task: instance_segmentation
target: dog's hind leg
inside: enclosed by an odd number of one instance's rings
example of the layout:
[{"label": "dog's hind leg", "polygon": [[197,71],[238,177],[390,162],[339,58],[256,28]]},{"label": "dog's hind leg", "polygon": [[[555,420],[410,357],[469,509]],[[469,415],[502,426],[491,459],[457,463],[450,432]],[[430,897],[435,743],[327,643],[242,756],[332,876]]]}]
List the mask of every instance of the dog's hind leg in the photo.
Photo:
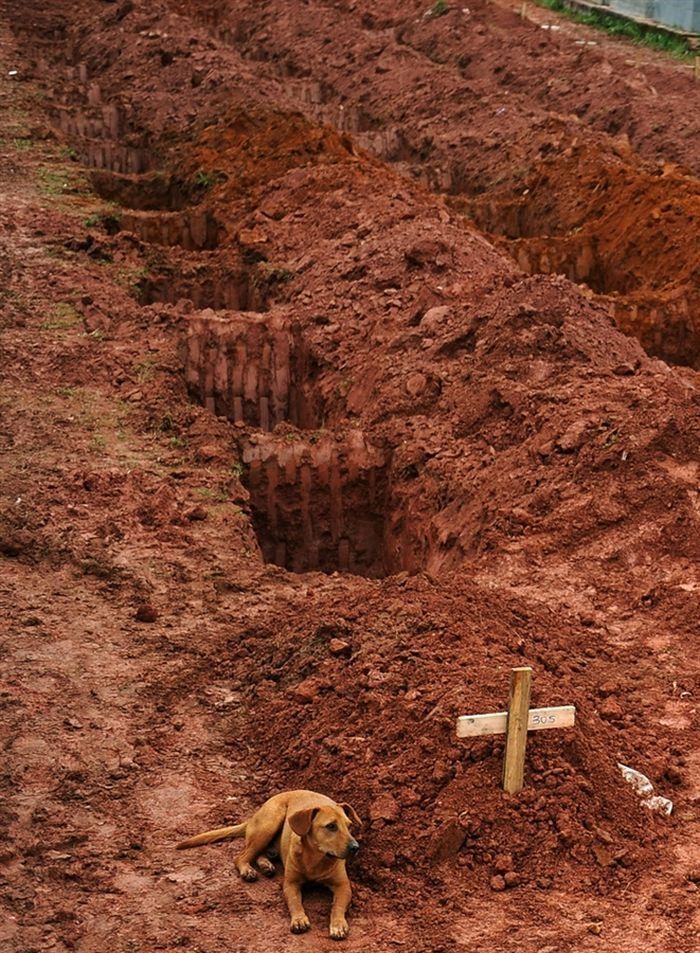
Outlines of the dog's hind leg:
[{"label": "dog's hind leg", "polygon": [[268,845],[265,850],[265,856],[272,861],[280,860],[281,856],[281,834],[278,834]]},{"label": "dog's hind leg", "polygon": [[236,866],[242,878],[247,881],[255,881],[259,875],[252,865],[256,860],[262,872],[269,876],[275,873],[274,865],[266,858],[261,856],[271,842],[275,841],[284,821],[286,810],[286,805],[282,803],[272,805],[268,802],[247,822],[245,847],[236,859]]},{"label": "dog's hind leg", "polygon": [[276,869],[275,865],[264,853],[257,857],[256,863],[258,868],[266,877],[272,877],[276,873]]}]

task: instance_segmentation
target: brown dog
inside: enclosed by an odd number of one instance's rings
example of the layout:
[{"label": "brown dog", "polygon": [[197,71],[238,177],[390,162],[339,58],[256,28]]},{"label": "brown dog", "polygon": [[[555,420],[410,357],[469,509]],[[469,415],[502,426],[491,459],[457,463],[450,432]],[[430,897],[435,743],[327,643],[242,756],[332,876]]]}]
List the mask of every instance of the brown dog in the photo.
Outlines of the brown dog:
[{"label": "brown dog", "polygon": [[330,920],[330,937],[343,940],[349,931],[345,915],[351,899],[351,888],[346,869],[346,858],[356,853],[360,846],[350,832],[350,825],[362,826],[359,818],[350,804],[339,804],[323,795],[308,790],[295,790],[281,793],[269,799],[248,819],[238,825],[211,830],[188,839],[177,845],[177,849],[184,849],[234,837],[245,837],[245,847],[236,859],[237,868],[243,880],[252,881],[259,875],[252,865],[255,861],[260,871],[271,877],[276,868],[267,855],[280,856],[284,867],[284,893],[291,918],[291,931],[301,934],[311,927],[302,905],[301,888],[305,881],[319,882],[334,892]]}]

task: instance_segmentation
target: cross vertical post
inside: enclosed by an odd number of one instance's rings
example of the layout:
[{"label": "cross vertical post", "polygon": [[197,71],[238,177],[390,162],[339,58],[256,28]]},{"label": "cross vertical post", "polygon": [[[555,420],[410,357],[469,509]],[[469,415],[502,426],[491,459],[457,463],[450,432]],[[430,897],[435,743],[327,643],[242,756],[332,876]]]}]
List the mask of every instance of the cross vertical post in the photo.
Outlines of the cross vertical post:
[{"label": "cross vertical post", "polygon": [[510,693],[506,731],[506,743],[503,770],[503,789],[508,793],[517,793],[523,788],[525,755],[527,739],[532,675],[532,669],[528,667],[519,667],[512,670],[510,688]]},{"label": "cross vertical post", "polygon": [[526,744],[528,731],[572,727],[575,723],[575,707],[570,705],[533,709],[529,709],[532,677],[532,668],[520,667],[511,670],[510,696],[508,711],[460,716],[457,720],[457,737],[462,738],[506,734],[506,741],[502,779],[502,788],[509,793],[518,793],[523,787]]}]

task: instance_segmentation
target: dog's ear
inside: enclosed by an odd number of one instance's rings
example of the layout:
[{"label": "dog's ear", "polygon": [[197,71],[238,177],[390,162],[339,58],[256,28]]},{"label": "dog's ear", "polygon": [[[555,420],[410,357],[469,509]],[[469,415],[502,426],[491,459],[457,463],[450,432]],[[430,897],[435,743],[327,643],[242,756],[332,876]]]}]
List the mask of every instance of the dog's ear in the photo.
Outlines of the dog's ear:
[{"label": "dog's ear", "polygon": [[363,829],[363,824],[354,808],[348,802],[342,802],[339,806],[341,807],[353,825],[360,829]]},{"label": "dog's ear", "polygon": [[316,807],[314,808],[309,808],[298,811],[288,817],[288,821],[291,828],[298,836],[303,837],[309,832],[314,818],[320,809]]}]

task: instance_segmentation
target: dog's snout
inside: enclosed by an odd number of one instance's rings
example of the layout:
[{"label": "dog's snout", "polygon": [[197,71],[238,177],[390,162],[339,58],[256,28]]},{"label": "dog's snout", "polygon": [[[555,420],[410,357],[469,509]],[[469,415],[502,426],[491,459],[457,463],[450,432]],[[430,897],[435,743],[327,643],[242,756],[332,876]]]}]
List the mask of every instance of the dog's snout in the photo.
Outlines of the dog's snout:
[{"label": "dog's snout", "polygon": [[357,841],[353,839],[348,843],[348,849],[349,853],[354,854],[359,850],[360,846]]}]

